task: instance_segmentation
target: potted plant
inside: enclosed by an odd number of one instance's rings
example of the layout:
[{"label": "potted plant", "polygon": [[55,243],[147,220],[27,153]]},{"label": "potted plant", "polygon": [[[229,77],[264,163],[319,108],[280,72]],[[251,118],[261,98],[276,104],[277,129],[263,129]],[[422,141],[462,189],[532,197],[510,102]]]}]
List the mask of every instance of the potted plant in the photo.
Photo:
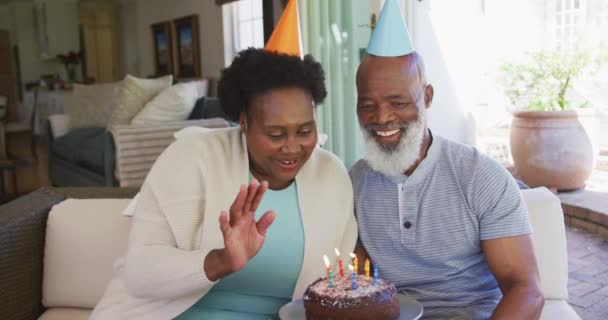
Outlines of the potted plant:
[{"label": "potted plant", "polygon": [[593,169],[595,158],[591,135],[581,123],[581,114],[592,112],[587,101],[575,102],[570,91],[577,80],[586,75],[590,75],[598,70],[602,60],[590,50],[579,50],[572,52],[554,51],[540,51],[527,54],[524,61],[515,63],[505,63],[501,68],[504,91],[510,102],[516,109],[512,112],[513,116],[510,139],[511,152],[517,172],[524,182],[533,187],[544,186],[562,191],[582,188]]}]

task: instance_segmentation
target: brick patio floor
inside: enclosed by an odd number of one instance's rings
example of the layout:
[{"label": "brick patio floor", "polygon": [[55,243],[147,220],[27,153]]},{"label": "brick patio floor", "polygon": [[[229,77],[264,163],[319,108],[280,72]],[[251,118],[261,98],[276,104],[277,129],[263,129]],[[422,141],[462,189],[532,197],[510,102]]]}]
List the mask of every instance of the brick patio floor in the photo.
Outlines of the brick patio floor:
[{"label": "brick patio floor", "polygon": [[569,268],[569,281],[568,285],[569,293],[569,302],[581,317],[584,320],[608,320],[608,242],[603,241],[598,235],[593,235],[581,230],[567,226],[566,231],[568,252]]}]

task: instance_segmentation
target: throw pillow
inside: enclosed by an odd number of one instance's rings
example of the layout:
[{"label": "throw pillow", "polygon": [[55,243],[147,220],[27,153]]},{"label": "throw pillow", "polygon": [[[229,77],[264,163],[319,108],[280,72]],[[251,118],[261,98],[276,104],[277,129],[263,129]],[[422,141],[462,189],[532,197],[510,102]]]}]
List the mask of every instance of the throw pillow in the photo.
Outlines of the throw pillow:
[{"label": "throw pillow", "polygon": [[66,112],[69,116],[70,122],[70,129],[75,129],[83,127],[106,127],[110,119],[113,109],[117,102],[123,84],[122,80],[118,82],[89,85],[74,84],[73,94],[70,100],[66,105]]},{"label": "throw pillow", "polygon": [[180,83],[170,87],[161,92],[157,96],[147,103],[143,109],[132,120],[131,124],[153,124],[176,121],[182,121],[187,119],[193,108],[198,97],[197,84],[193,82],[188,83]]},{"label": "throw pillow", "polygon": [[127,75],[124,80],[124,84],[117,103],[112,113],[109,125],[125,125],[130,123],[134,116],[142,110],[146,103],[156,96],[158,93],[171,86],[173,79],[171,75],[156,79],[142,79],[136,78],[130,75]]}]

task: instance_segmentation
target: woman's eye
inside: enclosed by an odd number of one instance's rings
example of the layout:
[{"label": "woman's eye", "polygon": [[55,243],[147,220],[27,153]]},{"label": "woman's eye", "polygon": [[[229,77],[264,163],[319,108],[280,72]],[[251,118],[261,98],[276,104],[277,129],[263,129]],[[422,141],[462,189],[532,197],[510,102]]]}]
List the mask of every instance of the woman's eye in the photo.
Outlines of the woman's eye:
[{"label": "woman's eye", "polygon": [[298,133],[301,135],[308,135],[313,131],[311,130],[303,130]]},{"label": "woman's eye", "polygon": [[269,134],[269,137],[272,139],[279,139],[283,137],[283,134],[279,133],[274,133],[276,134]]}]

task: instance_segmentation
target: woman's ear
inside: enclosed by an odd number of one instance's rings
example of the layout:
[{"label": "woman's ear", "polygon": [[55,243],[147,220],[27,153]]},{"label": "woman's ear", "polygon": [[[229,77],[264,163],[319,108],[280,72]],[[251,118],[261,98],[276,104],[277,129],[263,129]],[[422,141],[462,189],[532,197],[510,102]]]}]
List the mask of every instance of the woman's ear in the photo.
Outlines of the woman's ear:
[{"label": "woman's ear", "polygon": [[246,112],[241,112],[239,118],[239,124],[241,128],[242,132],[246,133],[247,131],[247,117],[245,113]]}]

